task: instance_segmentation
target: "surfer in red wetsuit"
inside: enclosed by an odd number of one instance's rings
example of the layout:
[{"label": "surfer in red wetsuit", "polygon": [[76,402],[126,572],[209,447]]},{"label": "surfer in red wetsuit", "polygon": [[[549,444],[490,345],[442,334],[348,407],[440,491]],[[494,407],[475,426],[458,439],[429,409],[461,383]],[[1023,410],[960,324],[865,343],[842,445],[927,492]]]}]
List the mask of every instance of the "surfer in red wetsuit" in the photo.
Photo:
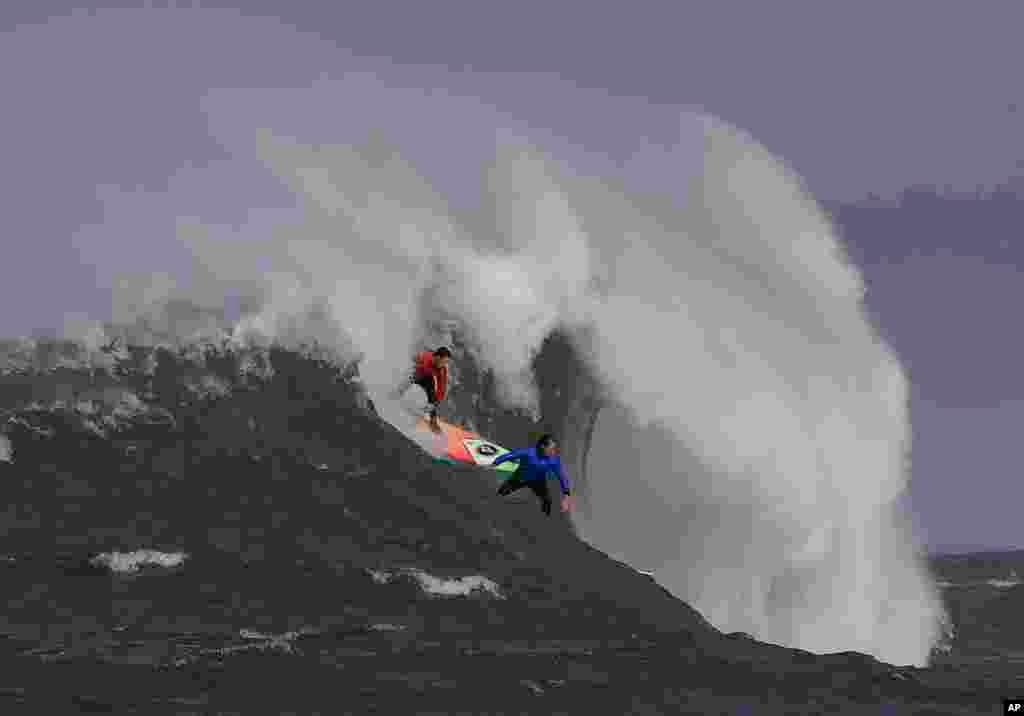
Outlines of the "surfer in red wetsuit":
[{"label": "surfer in red wetsuit", "polygon": [[430,428],[436,432],[441,430],[438,420],[438,404],[445,399],[447,390],[448,376],[448,366],[451,356],[450,350],[446,347],[442,346],[433,351],[424,351],[416,354],[414,361],[414,368],[412,374],[406,379],[402,383],[395,392],[395,398],[399,397],[412,384],[418,385],[425,391],[429,406]]}]

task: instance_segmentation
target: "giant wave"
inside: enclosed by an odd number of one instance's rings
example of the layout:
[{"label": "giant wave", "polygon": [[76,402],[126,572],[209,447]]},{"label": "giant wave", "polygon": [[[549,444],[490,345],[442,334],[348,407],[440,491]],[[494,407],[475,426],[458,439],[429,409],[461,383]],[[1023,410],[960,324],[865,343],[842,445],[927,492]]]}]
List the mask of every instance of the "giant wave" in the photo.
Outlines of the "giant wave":
[{"label": "giant wave", "polygon": [[[149,265],[132,266],[134,278],[113,283],[115,314],[109,322],[82,319],[66,329],[91,361],[102,361],[102,347],[119,335],[128,343],[229,341],[249,345],[316,345],[344,364],[357,364],[366,396],[387,415],[387,392],[405,369],[411,349],[446,342],[459,349],[451,412],[505,444],[519,443],[540,425],[560,433],[580,497],[577,529],[592,544],[644,569],[726,631],[743,631],[767,641],[814,651],[859,650],[896,663],[923,664],[940,634],[942,610],[900,506],[907,487],[909,444],[906,379],[896,357],[882,342],[863,312],[863,284],[822,212],[792,173],[751,138],[712,119],[682,124],[683,138],[702,147],[678,185],[643,191],[616,177],[576,174],[556,143],[504,138],[486,164],[480,203],[468,210],[451,203],[398,148],[378,139],[307,145],[284,131],[238,132],[230,151],[246,172],[257,162],[283,183],[292,204],[275,209],[253,206],[236,226],[206,221],[173,188],[204,181],[204,167],[190,168],[152,203],[169,212],[172,241],[194,257],[194,269],[187,277],[162,274]],[[121,195],[107,209],[111,227],[133,199]]]}]

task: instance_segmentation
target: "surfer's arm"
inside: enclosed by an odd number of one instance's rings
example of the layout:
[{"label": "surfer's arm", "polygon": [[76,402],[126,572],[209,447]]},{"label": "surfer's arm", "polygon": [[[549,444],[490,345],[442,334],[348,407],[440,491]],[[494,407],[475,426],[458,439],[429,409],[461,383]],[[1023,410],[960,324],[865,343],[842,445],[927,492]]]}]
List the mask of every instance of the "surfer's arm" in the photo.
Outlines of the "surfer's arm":
[{"label": "surfer's arm", "polygon": [[443,369],[434,375],[435,397],[435,403],[439,403],[445,399],[447,392],[447,388],[448,378],[447,369]]},{"label": "surfer's arm", "polygon": [[563,495],[570,495],[571,491],[570,484],[565,472],[564,466],[559,459],[557,473]]},{"label": "surfer's arm", "polygon": [[519,448],[500,455],[492,461],[492,465],[496,466],[510,460],[522,459],[525,455],[527,448]]}]

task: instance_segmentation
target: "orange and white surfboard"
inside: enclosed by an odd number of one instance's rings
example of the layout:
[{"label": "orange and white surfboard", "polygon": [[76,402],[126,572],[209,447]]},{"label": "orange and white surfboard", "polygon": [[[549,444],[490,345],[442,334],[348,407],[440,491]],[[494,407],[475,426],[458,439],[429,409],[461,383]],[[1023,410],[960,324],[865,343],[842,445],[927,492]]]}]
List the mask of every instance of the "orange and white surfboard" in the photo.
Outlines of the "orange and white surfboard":
[{"label": "orange and white surfboard", "polygon": [[[457,462],[480,466],[490,466],[495,458],[502,454],[509,452],[506,448],[482,437],[476,433],[439,419],[444,442],[444,458]],[[513,462],[505,462],[495,468],[496,470],[510,473],[515,471],[519,466]],[[417,421],[417,429],[427,432],[432,432],[427,418],[419,417]]]}]

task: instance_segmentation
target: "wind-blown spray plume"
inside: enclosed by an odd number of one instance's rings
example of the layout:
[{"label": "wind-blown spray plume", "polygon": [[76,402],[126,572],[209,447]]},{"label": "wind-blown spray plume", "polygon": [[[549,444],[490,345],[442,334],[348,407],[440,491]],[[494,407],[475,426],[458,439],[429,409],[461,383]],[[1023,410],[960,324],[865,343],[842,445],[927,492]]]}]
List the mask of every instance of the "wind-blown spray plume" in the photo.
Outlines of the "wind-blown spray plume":
[{"label": "wind-blown spray plume", "polygon": [[924,663],[937,636],[942,611],[895,505],[907,485],[908,424],[906,384],[900,367],[863,316],[861,279],[846,261],[825,219],[792,175],[750,140],[727,128],[710,125],[703,173],[692,187],[684,211],[656,210],[642,218],[610,194],[591,203],[595,242],[620,248],[609,293],[597,316],[598,365],[622,408],[601,417],[591,458],[589,512],[581,525],[588,540],[647,568],[656,567],[659,580],[692,603],[721,628],[815,651],[860,650],[897,663]]}]

